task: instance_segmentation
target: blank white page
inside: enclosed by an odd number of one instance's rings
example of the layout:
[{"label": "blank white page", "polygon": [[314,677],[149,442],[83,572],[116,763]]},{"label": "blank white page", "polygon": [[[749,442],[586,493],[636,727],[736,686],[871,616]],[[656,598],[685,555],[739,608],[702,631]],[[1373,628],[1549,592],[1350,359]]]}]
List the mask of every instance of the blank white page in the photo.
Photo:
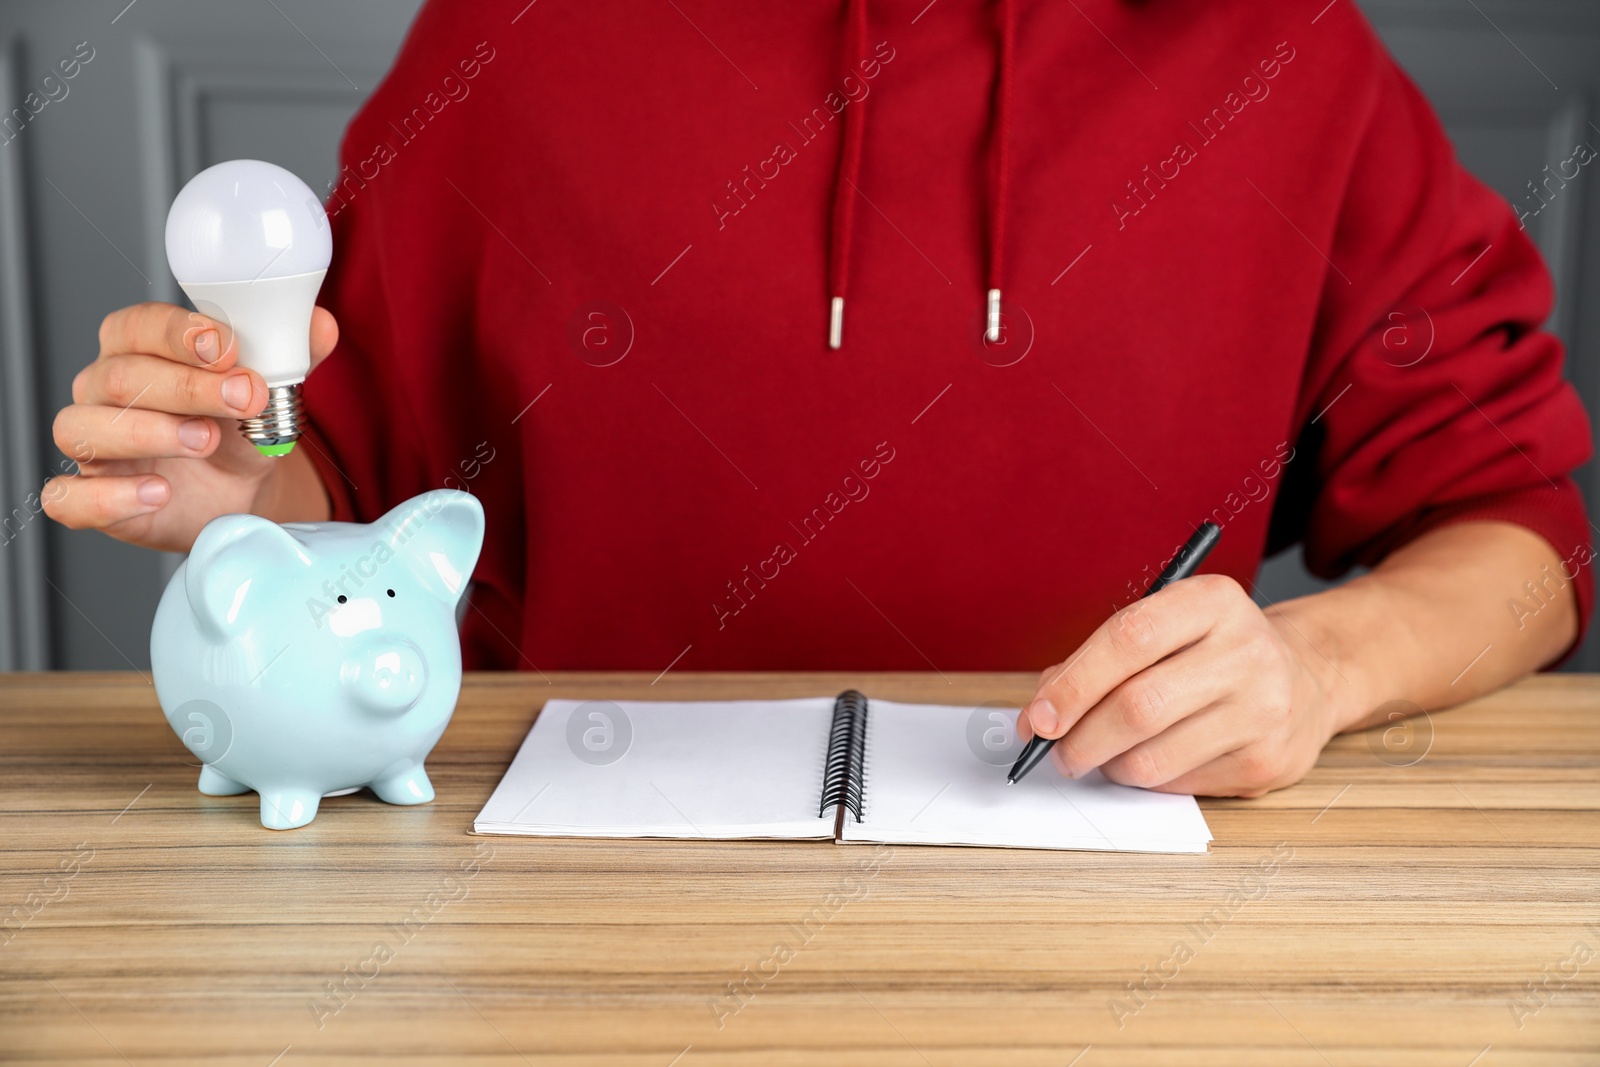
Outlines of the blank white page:
[{"label": "blank white page", "polygon": [[966,734],[973,707],[906,705],[871,699],[868,714],[863,822],[846,813],[842,839],[847,841],[1185,853],[1206,853],[1211,835],[1196,801],[1190,796],[1157,793],[1111,783],[1096,771],[1078,780],[1065,779],[1047,760],[1016,784],[1006,784],[1007,767],[984,762],[969,746]]},{"label": "blank white page", "polygon": [[[833,703],[832,697],[800,700],[679,703],[663,702],[549,700],[473,827],[477,833],[583,837],[832,838],[836,810],[817,816]],[[618,747],[623,755],[606,763]]]}]

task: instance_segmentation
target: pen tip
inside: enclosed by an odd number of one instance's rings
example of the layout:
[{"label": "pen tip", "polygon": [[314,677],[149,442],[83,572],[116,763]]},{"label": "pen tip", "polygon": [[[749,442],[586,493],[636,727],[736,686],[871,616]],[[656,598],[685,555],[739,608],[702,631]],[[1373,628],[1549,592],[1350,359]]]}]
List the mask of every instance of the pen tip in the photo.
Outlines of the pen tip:
[{"label": "pen tip", "polygon": [[1008,785],[1015,784],[1016,780],[1014,777],[1009,777],[1008,775],[1007,782]]}]

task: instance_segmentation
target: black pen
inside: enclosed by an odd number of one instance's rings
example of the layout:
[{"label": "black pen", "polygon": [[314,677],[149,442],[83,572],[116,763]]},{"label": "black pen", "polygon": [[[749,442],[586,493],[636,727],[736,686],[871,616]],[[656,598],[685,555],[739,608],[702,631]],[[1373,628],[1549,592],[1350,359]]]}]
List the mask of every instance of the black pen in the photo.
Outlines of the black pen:
[{"label": "black pen", "polygon": [[[1171,583],[1190,576],[1196,571],[1215,546],[1221,535],[1221,527],[1208,521],[1201,524],[1157,578],[1152,582],[1143,595],[1148,597]],[[1058,739],[1048,739],[1035,735],[1028,742],[1008,774],[1008,784],[1013,784],[1025,776],[1046,756]]]}]

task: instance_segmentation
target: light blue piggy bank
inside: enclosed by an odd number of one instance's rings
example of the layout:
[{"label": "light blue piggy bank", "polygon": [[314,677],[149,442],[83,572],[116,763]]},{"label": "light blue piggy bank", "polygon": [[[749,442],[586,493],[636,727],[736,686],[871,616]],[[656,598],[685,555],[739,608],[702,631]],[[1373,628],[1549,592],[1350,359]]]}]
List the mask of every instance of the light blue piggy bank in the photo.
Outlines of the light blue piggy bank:
[{"label": "light blue piggy bank", "polygon": [[462,662],[454,612],[480,553],[484,531],[483,507],[470,493],[441,489],[411,499],[372,524],[332,523],[279,525],[252,515],[226,515],[206,525],[157,606],[152,635],[153,680],[163,712],[188,749],[202,760],[198,789],[209,796],[259,792],[262,825],[278,830],[304,826],[314,818],[321,798],[367,787],[389,804],[420,804],[435,797],[423,762],[447,726],[459,694]]}]

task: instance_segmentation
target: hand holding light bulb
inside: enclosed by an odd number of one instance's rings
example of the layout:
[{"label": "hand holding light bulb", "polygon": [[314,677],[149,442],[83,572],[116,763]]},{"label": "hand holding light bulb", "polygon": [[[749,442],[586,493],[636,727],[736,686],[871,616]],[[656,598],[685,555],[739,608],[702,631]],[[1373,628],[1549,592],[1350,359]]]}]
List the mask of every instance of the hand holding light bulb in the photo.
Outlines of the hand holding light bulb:
[{"label": "hand holding light bulb", "polygon": [[328,221],[320,201],[308,186],[284,168],[257,160],[234,160],[210,166],[188,182],[175,199],[168,216],[165,233],[166,252],[174,276],[200,312],[233,327],[241,365],[260,372],[270,390],[264,412],[241,422],[242,431],[264,456],[287,456],[300,436],[300,387],[310,370],[309,329],[313,305],[331,258],[332,247]]},{"label": "hand holding light bulb", "polygon": [[[280,522],[325,520],[330,516],[326,491],[303,448],[276,459],[263,456],[236,428],[240,421],[263,415],[271,379],[251,367],[225,314],[214,319],[170,304],[144,303],[111,312],[99,327],[99,356],[73,379],[72,404],[60,411],[54,423],[54,441],[65,457],[59,469],[70,472],[49,480],[38,493],[45,514],[73,529],[99,529],[120,540],[160,550],[185,552],[206,523],[224,513],[254,513]],[[300,332],[311,367],[331,353],[339,332],[332,315],[306,299]]]}]

